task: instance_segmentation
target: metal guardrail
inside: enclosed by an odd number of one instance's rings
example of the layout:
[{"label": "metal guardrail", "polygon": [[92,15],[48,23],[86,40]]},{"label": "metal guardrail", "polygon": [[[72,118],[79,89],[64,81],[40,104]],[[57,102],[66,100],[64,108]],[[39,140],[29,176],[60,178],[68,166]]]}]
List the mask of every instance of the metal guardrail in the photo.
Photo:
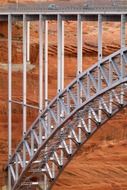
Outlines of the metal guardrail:
[{"label": "metal guardrail", "polygon": [[110,12],[122,11],[126,12],[127,10],[127,4],[123,6],[122,5],[120,6],[96,6],[82,7],[78,6],[80,7],[74,7],[70,6],[66,7],[60,7],[52,9],[48,9],[48,7],[34,6],[28,6],[30,7],[21,5],[20,6],[14,5],[16,6],[10,6],[10,5],[5,7],[3,6],[0,7],[0,12],[25,12],[23,11],[30,12],[36,12],[36,11],[40,12],[44,11],[42,12],[62,12],[60,11],[65,12],[65,11],[68,12],[80,12],[78,11],[85,12],[83,11],[88,12],[96,12],[107,11],[105,12],[112,11]]}]

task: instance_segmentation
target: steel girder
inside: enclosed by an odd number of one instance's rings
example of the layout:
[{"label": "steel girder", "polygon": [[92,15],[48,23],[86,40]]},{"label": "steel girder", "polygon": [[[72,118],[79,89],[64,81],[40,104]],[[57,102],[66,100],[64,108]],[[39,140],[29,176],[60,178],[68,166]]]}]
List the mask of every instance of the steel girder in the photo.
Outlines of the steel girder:
[{"label": "steel girder", "polygon": [[32,188],[33,189],[37,188],[38,189],[46,190],[50,189],[62,171],[83,143],[87,141],[95,131],[114,115],[117,112],[127,105],[127,49],[123,48],[104,59],[101,62],[94,65],[89,69],[77,77],[62,93],[58,94],[42,113],[38,117],[19,144],[15,152],[8,165],[8,167],[11,173],[12,190]]}]

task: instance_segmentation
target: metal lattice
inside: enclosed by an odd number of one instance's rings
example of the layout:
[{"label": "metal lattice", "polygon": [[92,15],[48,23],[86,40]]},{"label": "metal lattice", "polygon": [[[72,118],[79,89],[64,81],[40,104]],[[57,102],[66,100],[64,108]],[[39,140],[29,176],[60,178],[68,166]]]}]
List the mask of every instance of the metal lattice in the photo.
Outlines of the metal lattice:
[{"label": "metal lattice", "polygon": [[33,189],[37,188],[44,190],[50,189],[62,171],[83,143],[89,139],[93,133],[116,113],[127,105],[127,49],[124,48],[116,52],[93,66],[85,72],[81,74],[61,93],[52,101],[44,111],[36,120],[18,146],[8,166],[11,173],[12,190],[32,188]]}]

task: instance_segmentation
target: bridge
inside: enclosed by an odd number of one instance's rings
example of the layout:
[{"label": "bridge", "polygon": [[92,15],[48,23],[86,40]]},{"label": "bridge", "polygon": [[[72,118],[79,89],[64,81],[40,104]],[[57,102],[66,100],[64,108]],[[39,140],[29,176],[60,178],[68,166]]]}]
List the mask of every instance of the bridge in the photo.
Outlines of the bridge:
[{"label": "bridge", "polygon": [[[0,8],[0,21],[8,21],[8,147],[8,188],[9,190],[28,189],[28,188],[35,189],[35,188],[45,190],[51,189],[53,185],[63,170],[83,144],[107,121],[127,105],[127,50],[125,40],[125,28],[127,17],[127,10],[126,6],[113,5],[105,6],[70,6],[58,5],[54,8],[46,5],[36,4],[30,6],[20,5],[17,7],[14,5]],[[39,25],[39,92],[38,107],[27,103],[26,95],[27,91],[27,65],[30,60],[30,37],[29,30],[31,21],[38,21]],[[22,101],[16,101],[12,99],[12,23],[21,21],[23,25],[23,78],[22,82],[23,97]],[[77,77],[64,89],[64,21],[77,21]],[[48,20],[55,20],[57,23],[57,39],[58,55],[57,62],[58,66],[57,73],[57,96],[48,104]],[[83,21],[98,21],[98,62],[86,71],[83,71],[82,40],[82,27]],[[121,23],[121,36],[120,49],[107,57],[103,57],[102,44],[102,36],[103,32],[102,27],[103,21],[112,21]],[[21,105],[23,110],[22,118],[23,122],[22,133],[22,138],[14,153],[12,150],[12,105],[14,104]],[[38,116],[29,129],[27,130],[26,120],[27,116],[27,108],[38,109]]]}]

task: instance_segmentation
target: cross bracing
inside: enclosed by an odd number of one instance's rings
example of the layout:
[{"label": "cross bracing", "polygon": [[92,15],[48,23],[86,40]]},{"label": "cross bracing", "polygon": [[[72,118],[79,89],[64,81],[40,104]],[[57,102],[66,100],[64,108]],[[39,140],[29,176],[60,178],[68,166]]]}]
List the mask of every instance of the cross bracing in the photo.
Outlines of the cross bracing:
[{"label": "cross bracing", "polygon": [[84,143],[108,120],[115,114],[127,105],[127,95],[126,97],[127,89],[127,49],[123,48],[104,59],[100,62],[94,65],[89,69],[81,74],[51,102],[43,112],[38,117],[19,144],[8,166],[11,173],[11,179],[12,189],[26,189],[29,187],[33,188],[37,187],[45,190],[50,189],[53,184],[64,168],[72,158],[79,148]]}]

